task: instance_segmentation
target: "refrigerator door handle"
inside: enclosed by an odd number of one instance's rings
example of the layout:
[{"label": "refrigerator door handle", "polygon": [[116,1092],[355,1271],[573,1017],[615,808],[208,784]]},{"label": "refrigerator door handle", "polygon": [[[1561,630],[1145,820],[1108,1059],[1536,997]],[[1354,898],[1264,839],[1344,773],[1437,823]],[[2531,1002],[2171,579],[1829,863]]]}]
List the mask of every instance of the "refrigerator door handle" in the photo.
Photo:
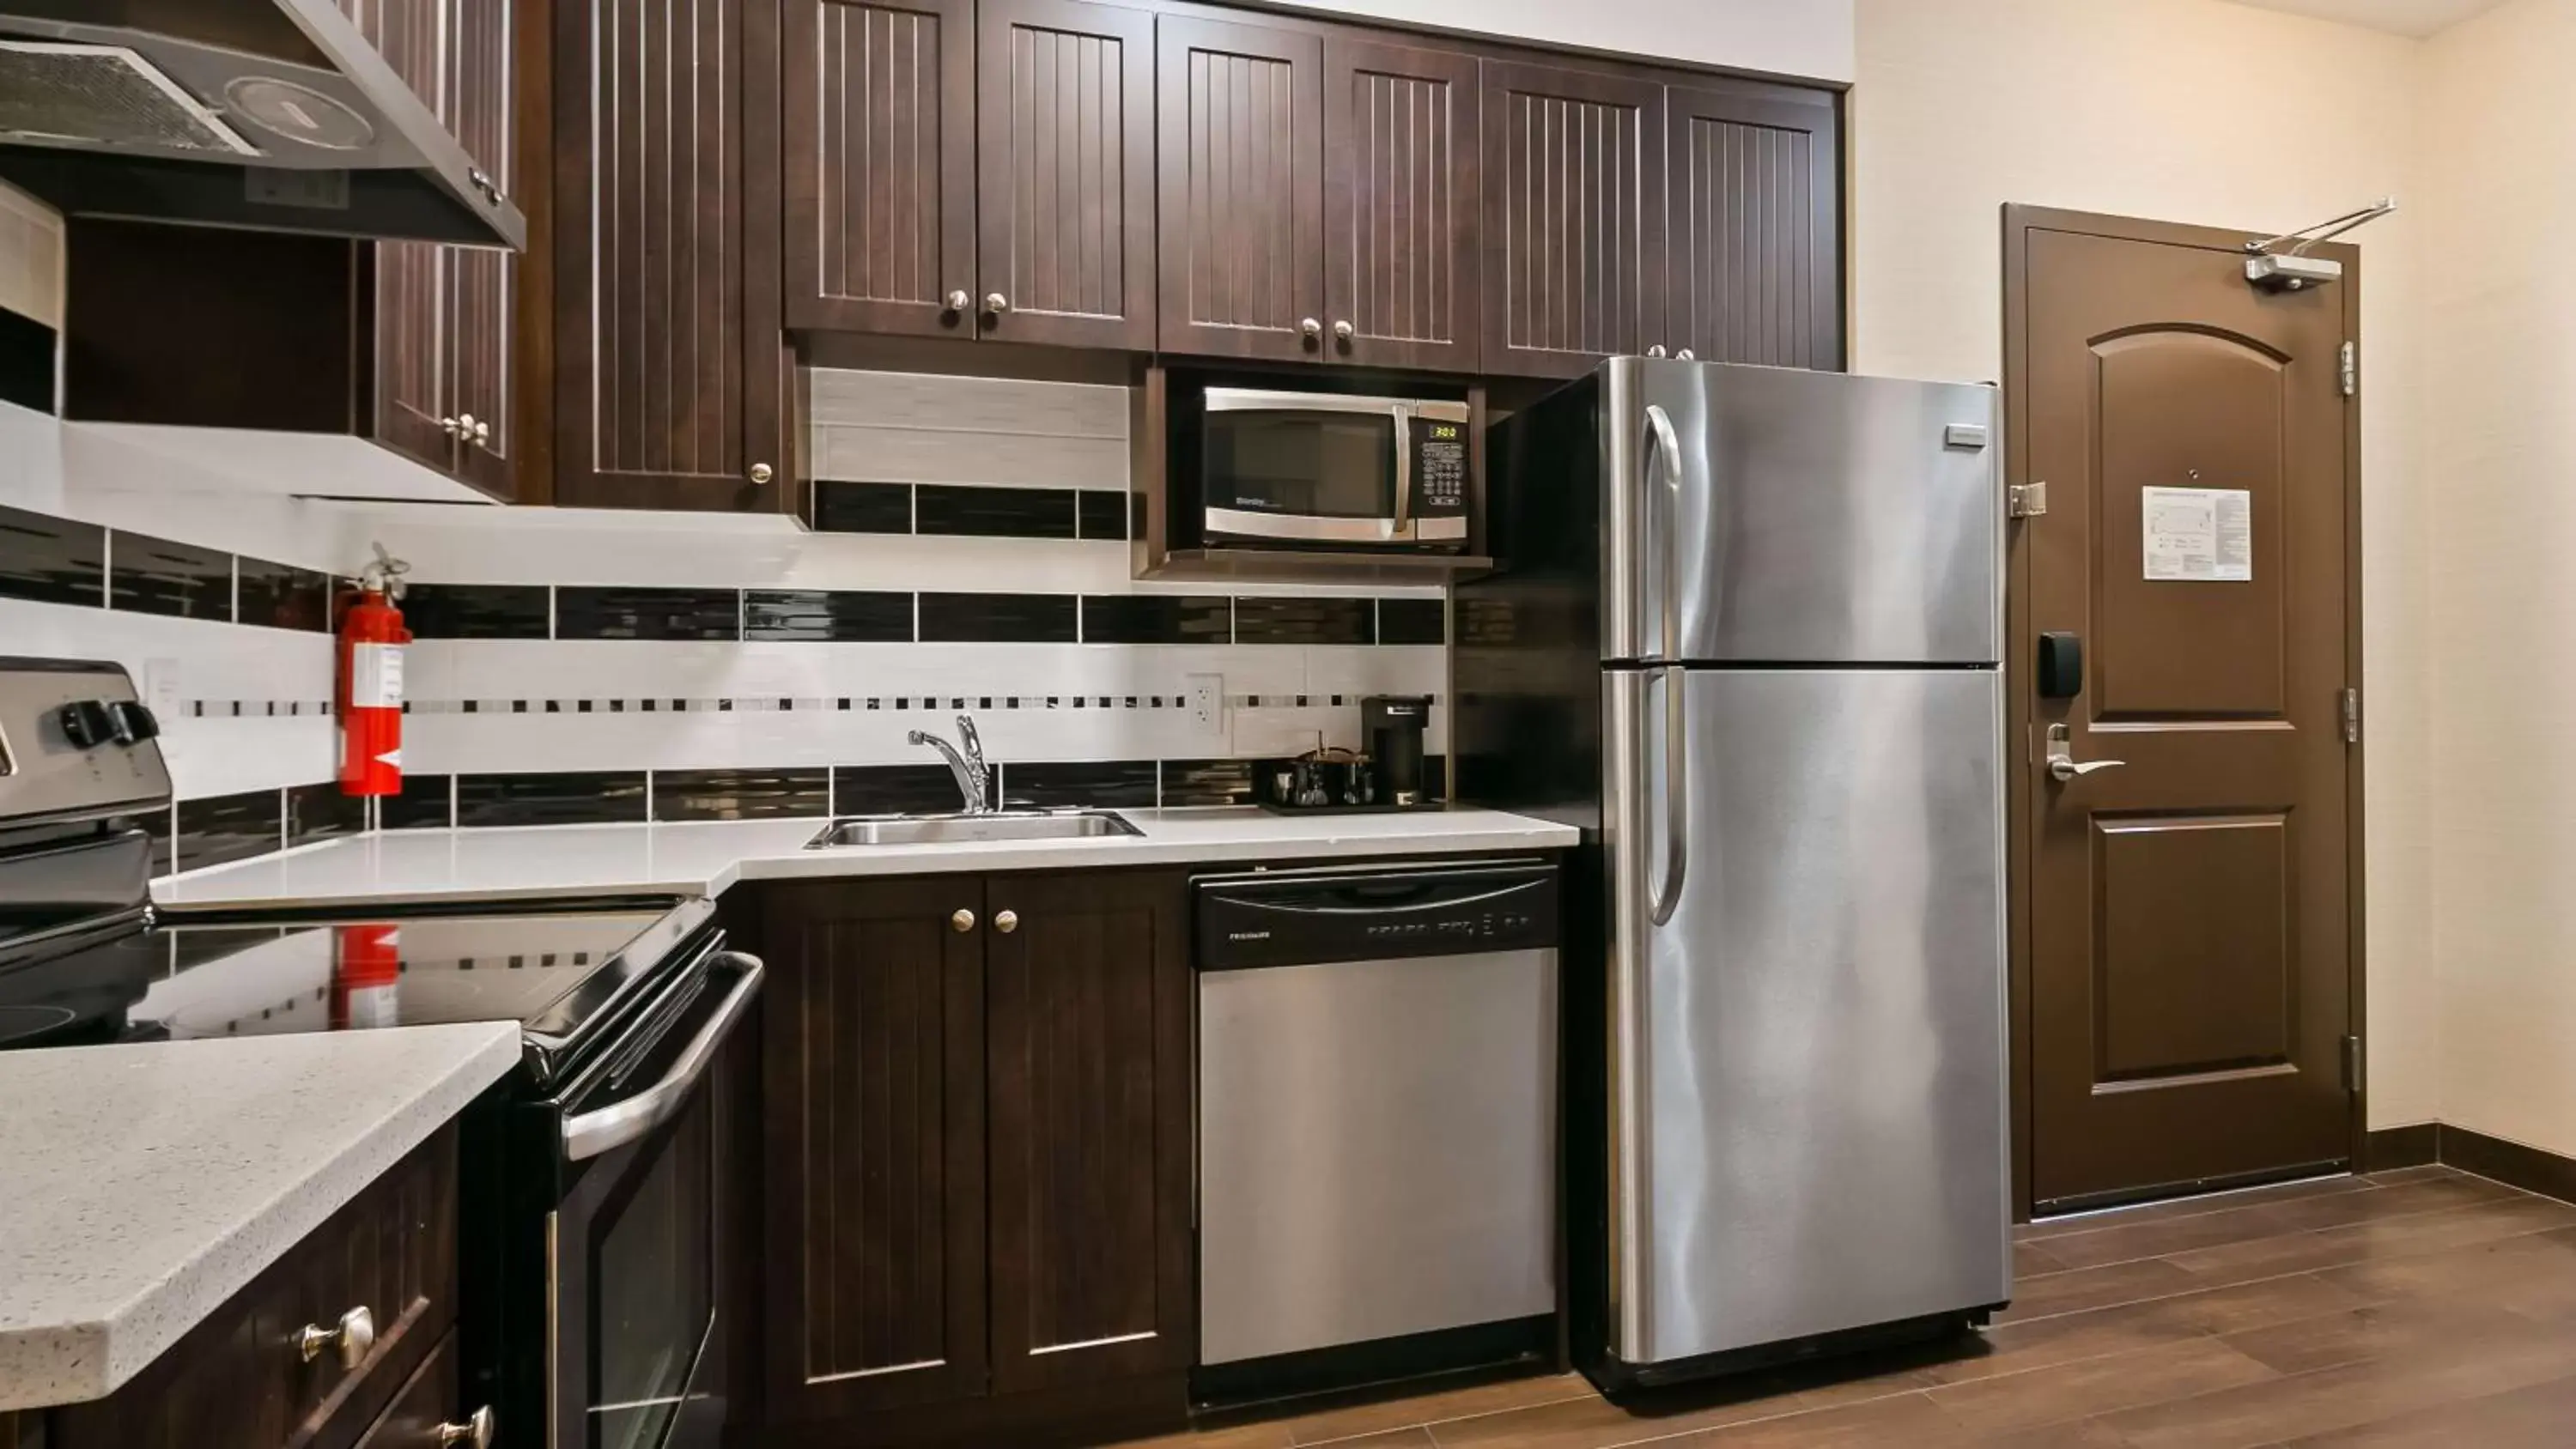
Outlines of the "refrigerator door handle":
[{"label": "refrigerator door handle", "polygon": [[1663,492],[1669,505],[1661,530],[1658,579],[1661,595],[1659,651],[1666,660],[1677,661],[1683,656],[1680,642],[1681,612],[1678,594],[1679,572],[1679,509],[1681,494],[1681,457],[1677,434],[1668,413],[1660,405],[1646,406],[1646,456],[1644,462],[1649,527],[1652,528],[1657,461],[1661,459]]},{"label": "refrigerator door handle", "polygon": [[1651,920],[1659,928],[1669,923],[1680,902],[1688,864],[1687,842],[1689,819],[1687,728],[1688,724],[1687,671],[1675,663],[1662,670],[1665,698],[1665,794],[1661,810],[1664,819],[1665,839],[1663,878],[1656,888]]}]

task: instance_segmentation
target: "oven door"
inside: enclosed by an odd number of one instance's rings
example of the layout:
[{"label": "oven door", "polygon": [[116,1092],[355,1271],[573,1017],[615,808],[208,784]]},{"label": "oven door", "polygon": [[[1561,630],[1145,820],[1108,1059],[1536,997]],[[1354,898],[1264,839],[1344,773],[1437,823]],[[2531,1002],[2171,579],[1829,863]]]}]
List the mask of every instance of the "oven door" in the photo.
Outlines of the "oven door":
[{"label": "oven door", "polygon": [[1203,476],[1204,534],[1211,543],[1230,539],[1287,543],[1382,544],[1409,541],[1405,450],[1409,442],[1405,405],[1390,399],[1211,387],[1204,392]]},{"label": "oven door", "polygon": [[675,982],[638,1022],[637,1045],[605,1055],[564,1094],[561,1149],[570,1182],[548,1224],[549,1449],[699,1449],[717,1444],[724,1426],[726,1357],[718,1318],[726,1300],[723,1246],[734,1232],[739,1199],[728,1191],[750,1171],[730,1126],[753,1033],[740,1032],[756,1002],[762,967],[750,956],[719,952]]}]

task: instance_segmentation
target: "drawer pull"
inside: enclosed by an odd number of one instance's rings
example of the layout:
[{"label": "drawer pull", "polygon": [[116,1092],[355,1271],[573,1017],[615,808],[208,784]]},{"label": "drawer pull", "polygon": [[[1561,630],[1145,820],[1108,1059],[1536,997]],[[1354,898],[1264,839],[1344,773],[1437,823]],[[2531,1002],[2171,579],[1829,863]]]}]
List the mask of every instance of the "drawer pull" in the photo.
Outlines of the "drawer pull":
[{"label": "drawer pull", "polygon": [[336,1348],[343,1367],[353,1369],[363,1361],[377,1339],[371,1311],[362,1305],[351,1309],[340,1316],[335,1327],[327,1329],[308,1324],[295,1335],[295,1344],[303,1361],[312,1362],[327,1349]]},{"label": "drawer pull", "polygon": [[490,1449],[495,1437],[495,1417],[490,1407],[486,1406],[475,1410],[464,1423],[442,1423],[437,1426],[435,1442],[442,1449],[462,1445],[472,1449]]}]

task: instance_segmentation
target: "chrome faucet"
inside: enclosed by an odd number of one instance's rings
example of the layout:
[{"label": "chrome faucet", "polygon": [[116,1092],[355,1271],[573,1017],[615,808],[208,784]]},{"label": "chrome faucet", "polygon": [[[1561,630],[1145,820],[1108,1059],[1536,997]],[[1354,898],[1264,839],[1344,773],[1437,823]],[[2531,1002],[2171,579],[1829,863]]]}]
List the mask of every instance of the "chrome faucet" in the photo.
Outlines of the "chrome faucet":
[{"label": "chrome faucet", "polygon": [[995,808],[988,796],[987,768],[978,733],[971,716],[962,714],[955,718],[962,750],[941,737],[917,729],[909,732],[907,738],[909,745],[930,747],[938,751],[952,770],[963,797],[963,814],[982,814]]}]

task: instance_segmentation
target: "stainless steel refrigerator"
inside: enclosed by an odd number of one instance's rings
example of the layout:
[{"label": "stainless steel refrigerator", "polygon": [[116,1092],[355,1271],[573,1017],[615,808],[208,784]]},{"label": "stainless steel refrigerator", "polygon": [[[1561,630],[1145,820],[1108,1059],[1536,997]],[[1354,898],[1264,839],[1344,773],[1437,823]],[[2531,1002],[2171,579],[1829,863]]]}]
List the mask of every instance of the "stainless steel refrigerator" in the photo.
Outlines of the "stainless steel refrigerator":
[{"label": "stainless steel refrigerator", "polygon": [[1993,388],[1625,357],[1515,413],[1488,436],[1495,574],[1457,590],[1457,761],[1463,798],[1564,819],[1583,828],[1565,962],[1567,1207],[1574,1344],[1584,1369],[1613,1390],[1869,1339],[1974,1323],[2010,1296],[2003,921],[2000,436]]}]

